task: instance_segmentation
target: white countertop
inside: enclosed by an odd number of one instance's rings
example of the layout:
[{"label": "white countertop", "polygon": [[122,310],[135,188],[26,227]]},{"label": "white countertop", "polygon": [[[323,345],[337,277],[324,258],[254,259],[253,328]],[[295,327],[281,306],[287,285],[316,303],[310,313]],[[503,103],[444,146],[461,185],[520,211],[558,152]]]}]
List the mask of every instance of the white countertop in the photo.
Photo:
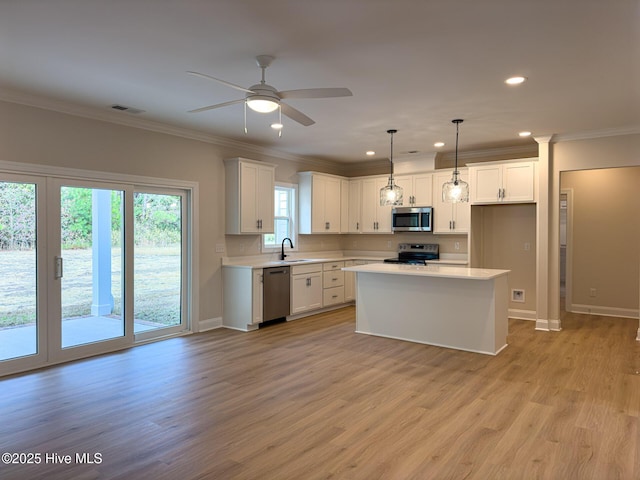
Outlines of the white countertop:
[{"label": "white countertop", "polygon": [[364,273],[422,276],[448,278],[478,280],[489,280],[507,274],[511,271],[509,270],[486,269],[439,265],[432,265],[422,266],[398,264],[380,263],[375,264],[362,265],[342,268],[341,270]]}]

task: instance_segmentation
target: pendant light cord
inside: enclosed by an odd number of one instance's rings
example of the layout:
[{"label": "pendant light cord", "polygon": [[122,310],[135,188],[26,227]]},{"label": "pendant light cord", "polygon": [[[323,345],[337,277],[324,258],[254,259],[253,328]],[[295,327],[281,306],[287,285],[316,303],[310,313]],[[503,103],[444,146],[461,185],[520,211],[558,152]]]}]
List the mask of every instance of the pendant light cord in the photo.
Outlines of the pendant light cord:
[{"label": "pendant light cord", "polygon": [[390,162],[391,166],[390,167],[390,182],[393,183],[393,137],[397,130],[393,129],[391,129],[387,131],[391,136],[391,145],[390,158]]}]

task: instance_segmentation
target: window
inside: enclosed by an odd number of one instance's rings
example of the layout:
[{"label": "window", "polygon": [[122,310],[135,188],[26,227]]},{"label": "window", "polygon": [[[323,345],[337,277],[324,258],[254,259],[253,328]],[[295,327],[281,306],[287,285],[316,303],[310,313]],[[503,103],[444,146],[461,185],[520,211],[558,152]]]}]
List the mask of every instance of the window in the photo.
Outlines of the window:
[{"label": "window", "polygon": [[296,237],[297,231],[295,223],[296,187],[295,185],[277,183],[275,187],[274,194],[274,229],[275,233],[263,235],[263,251],[268,251],[280,247],[284,238],[291,238],[295,247],[297,244],[297,239]]}]

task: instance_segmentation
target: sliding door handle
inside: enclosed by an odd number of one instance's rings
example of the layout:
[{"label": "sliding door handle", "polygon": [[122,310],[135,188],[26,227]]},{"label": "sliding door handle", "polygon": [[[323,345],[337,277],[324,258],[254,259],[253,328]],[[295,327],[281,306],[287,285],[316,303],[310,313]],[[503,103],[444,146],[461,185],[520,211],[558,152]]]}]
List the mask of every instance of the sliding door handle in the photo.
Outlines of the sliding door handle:
[{"label": "sliding door handle", "polygon": [[54,277],[55,279],[59,279],[63,277],[63,258],[58,256],[55,257],[54,270]]}]

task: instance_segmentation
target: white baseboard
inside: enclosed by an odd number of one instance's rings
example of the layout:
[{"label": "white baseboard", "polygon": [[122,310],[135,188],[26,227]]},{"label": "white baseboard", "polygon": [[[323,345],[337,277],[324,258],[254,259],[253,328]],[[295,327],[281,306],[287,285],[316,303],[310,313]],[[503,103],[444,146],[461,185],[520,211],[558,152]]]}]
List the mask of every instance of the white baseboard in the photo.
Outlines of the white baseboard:
[{"label": "white baseboard", "polygon": [[575,313],[606,316],[621,317],[639,319],[639,310],[635,309],[629,309],[613,307],[600,306],[594,305],[572,304],[566,310]]},{"label": "white baseboard", "polygon": [[532,310],[528,310],[514,309],[510,308],[508,311],[509,318],[536,321],[536,311]]},{"label": "white baseboard", "polygon": [[222,321],[222,317],[218,317],[214,318],[201,320],[198,323],[198,327],[197,331],[202,332],[222,327],[223,325]]},{"label": "white baseboard", "polygon": [[562,331],[561,322],[559,319],[536,319],[536,325],[535,330],[546,331]]}]

